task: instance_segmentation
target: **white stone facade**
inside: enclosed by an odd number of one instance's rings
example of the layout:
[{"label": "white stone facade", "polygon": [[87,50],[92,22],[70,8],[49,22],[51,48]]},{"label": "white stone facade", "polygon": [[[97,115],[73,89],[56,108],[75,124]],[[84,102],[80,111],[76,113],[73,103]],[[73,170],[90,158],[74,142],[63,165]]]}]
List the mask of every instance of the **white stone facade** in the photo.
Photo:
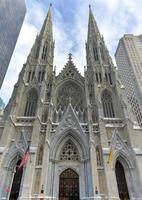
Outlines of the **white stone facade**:
[{"label": "white stone facade", "polygon": [[[119,176],[126,180],[125,189],[124,193],[127,193],[127,199],[135,200],[142,199],[142,129],[136,124],[134,124],[134,119],[127,104],[124,88],[116,77],[116,71],[100,33],[90,8],[89,14],[88,35],[88,40],[86,45],[87,65],[84,73],[84,77],[79,73],[72,60],[71,53],[67,63],[58,77],[53,69],[54,45],[52,33],[52,21],[50,8],[46,19],[40,33],[37,37],[27,61],[24,65],[14,89],[12,96],[5,110],[3,118],[0,123],[0,199],[12,199],[13,186],[17,171],[16,165],[18,160],[22,158],[29,144],[30,147],[30,158],[25,166],[24,166],[17,197],[14,199],[25,200],[36,199],[61,200],[65,199],[80,200],[100,200],[98,199],[114,200],[125,199],[121,197],[123,191],[118,186],[118,180],[116,176],[116,165],[118,161],[125,176],[121,172]],[[62,197],[61,175],[68,169],[73,172],[77,178],[73,180],[78,184],[77,192],[74,188],[74,197]],[[65,181],[72,177],[66,177]],[[110,149],[112,150],[112,154],[110,155]],[[67,184],[63,188],[67,189]],[[108,162],[111,155],[111,160]]]}]

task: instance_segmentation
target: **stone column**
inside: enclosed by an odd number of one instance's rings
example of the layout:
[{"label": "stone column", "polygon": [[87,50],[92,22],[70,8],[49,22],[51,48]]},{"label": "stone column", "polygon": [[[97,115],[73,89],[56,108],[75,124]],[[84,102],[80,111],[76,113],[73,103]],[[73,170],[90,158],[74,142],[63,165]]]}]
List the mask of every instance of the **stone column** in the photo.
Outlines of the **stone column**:
[{"label": "stone column", "polygon": [[23,182],[23,186],[22,188],[20,200],[22,200],[29,199],[32,193],[33,181],[35,168],[36,156],[37,148],[39,140],[40,127],[40,123],[38,119],[36,119],[34,123],[33,128],[31,143],[30,148],[30,158],[27,163],[26,166],[24,178]]},{"label": "stone column", "polygon": [[116,178],[115,169],[113,167],[112,163],[109,163],[108,165],[108,156],[105,155],[104,160],[104,164],[106,175],[106,179],[108,191],[108,199],[111,200],[119,200],[120,198],[119,199],[118,188]]}]

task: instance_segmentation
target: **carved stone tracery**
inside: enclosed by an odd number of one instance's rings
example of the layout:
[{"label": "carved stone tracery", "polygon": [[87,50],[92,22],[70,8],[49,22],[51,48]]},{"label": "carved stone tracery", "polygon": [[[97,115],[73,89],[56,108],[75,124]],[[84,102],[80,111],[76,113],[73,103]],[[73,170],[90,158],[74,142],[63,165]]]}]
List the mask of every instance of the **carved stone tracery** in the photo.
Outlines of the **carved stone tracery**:
[{"label": "carved stone tracery", "polygon": [[64,145],[60,155],[60,160],[63,161],[78,161],[79,159],[78,151],[77,150],[75,146],[72,142],[71,140],[68,140],[66,144]]},{"label": "carved stone tracery", "polygon": [[59,88],[57,99],[57,107],[61,106],[63,108],[68,106],[69,102],[70,100],[71,102],[73,107],[83,108],[83,93],[81,89],[77,84],[72,81],[68,81]]}]

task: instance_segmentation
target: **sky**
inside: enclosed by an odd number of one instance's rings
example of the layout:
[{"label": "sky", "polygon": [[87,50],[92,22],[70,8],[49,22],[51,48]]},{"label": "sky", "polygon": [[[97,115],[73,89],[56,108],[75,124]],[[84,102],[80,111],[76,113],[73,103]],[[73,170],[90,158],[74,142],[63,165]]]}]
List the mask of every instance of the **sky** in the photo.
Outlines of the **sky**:
[{"label": "sky", "polygon": [[59,73],[66,63],[68,59],[68,54],[71,53],[73,54],[73,60],[76,66],[82,74],[85,64],[86,66],[85,44],[87,37],[88,16],[89,12],[89,4],[91,4],[92,10],[94,14],[96,20],[101,33],[104,37],[106,44],[114,61],[114,56],[119,40],[124,34],[128,33],[136,35],[142,34],[142,0],[49,0],[26,0],[27,13],[12,57],[10,63],[3,85],[0,92],[0,96],[7,105],[7,103],[12,93],[13,87],[16,82],[18,78],[18,75],[21,70],[23,65],[26,61],[27,57],[34,42],[36,36],[39,32],[43,23],[45,17],[47,13],[50,3],[52,3],[52,8],[53,28],[55,44],[54,61],[54,65],[56,65],[57,74]]}]

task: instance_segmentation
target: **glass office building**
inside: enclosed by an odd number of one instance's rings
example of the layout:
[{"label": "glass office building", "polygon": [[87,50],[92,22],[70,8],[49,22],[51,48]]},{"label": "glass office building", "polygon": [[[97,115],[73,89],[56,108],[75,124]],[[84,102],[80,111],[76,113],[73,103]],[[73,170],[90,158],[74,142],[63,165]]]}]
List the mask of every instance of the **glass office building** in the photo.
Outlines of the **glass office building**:
[{"label": "glass office building", "polygon": [[6,73],[9,63],[15,47],[18,36],[20,32],[23,21],[26,13],[26,9],[25,0],[0,0],[0,89]]}]

